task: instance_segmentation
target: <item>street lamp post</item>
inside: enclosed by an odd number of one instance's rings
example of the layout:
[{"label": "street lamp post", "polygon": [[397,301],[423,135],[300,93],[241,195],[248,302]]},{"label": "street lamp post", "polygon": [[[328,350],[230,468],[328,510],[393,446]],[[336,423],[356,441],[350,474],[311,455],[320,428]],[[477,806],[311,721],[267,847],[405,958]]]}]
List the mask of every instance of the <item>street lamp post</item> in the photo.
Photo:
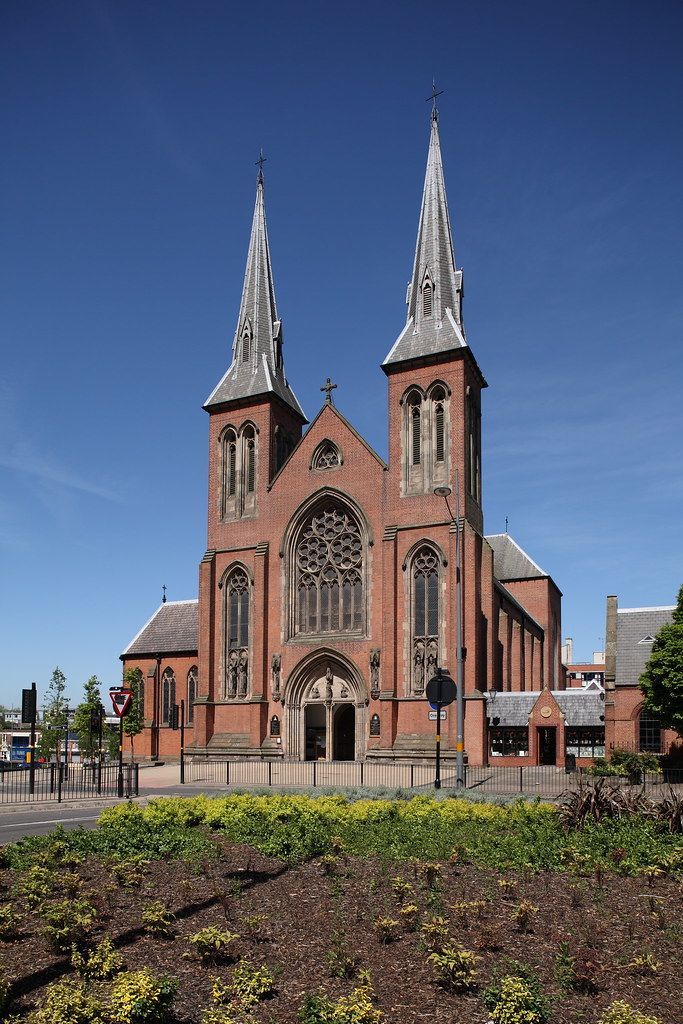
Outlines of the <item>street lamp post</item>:
[{"label": "street lamp post", "polygon": [[[456,576],[455,599],[456,629],[456,789],[464,788],[465,782],[464,751],[464,702],[463,669],[462,620],[461,559],[460,504],[458,470],[455,474],[455,492],[456,514],[455,518],[456,532],[456,540],[455,571]],[[454,519],[448,499],[452,492],[450,487],[444,486],[433,489],[435,494],[444,498],[450,519]]]}]

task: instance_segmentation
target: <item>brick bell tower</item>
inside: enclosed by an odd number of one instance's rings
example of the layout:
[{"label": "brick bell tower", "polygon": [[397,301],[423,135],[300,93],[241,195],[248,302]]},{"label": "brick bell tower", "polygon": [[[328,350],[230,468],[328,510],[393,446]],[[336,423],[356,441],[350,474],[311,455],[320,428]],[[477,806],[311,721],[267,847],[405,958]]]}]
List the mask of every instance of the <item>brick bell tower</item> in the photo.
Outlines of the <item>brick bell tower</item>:
[{"label": "brick bell tower", "polygon": [[[455,512],[457,490],[463,534],[463,642],[466,647],[465,692],[481,705],[480,692],[485,689],[491,642],[484,609],[490,607],[492,583],[484,557],[481,463],[481,391],[487,384],[466,339],[463,317],[463,272],[456,267],[440,145],[438,112],[434,103],[431,116],[429,149],[412,275],[407,292],[407,322],[381,366],[388,378],[389,469],[387,491],[384,565],[395,565],[395,635],[385,636],[384,649],[393,653],[393,695],[396,703],[394,745],[408,756],[424,755],[433,748],[431,733],[426,740],[423,708],[427,661],[449,667],[455,674],[455,526],[436,487],[451,487],[450,508]],[[439,560],[439,589],[425,615],[431,624],[412,622],[415,586],[424,586],[412,568],[418,546],[430,557]],[[481,745],[481,709],[472,708],[469,717],[473,730],[470,744],[473,751]],[[449,716],[446,746],[454,747],[454,716]],[[469,744],[466,708],[466,749]]]},{"label": "brick bell tower", "polygon": [[268,560],[276,556],[265,539],[269,505],[269,484],[299,440],[307,419],[284,373],[282,324],[277,311],[265,214],[263,161],[261,157],[243,288],[230,366],[205,403],[209,421],[208,544],[199,570],[199,695],[195,707],[195,748],[237,754],[259,753],[263,732],[267,681]]}]

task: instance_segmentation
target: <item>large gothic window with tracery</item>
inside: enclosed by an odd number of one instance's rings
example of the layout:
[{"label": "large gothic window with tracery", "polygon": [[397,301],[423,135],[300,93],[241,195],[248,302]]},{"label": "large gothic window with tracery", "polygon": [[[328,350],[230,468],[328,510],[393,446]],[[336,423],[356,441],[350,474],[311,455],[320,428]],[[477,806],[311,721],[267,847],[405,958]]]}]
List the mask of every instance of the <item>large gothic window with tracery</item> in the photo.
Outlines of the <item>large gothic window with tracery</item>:
[{"label": "large gothic window with tracery", "polygon": [[365,625],[363,575],[364,571],[363,542],[359,524],[351,513],[339,506],[330,504],[316,511],[301,531],[296,545],[294,561],[295,632],[301,634],[361,632]]},{"label": "large gothic window with tracery", "polygon": [[245,570],[240,566],[231,573],[225,585],[225,628],[226,670],[225,691],[227,698],[246,698],[248,690],[249,646],[250,589],[249,579]]},{"label": "large gothic window with tracery", "polygon": [[424,692],[426,684],[435,673],[439,658],[439,557],[431,547],[422,547],[415,553],[411,565],[412,601],[412,693],[419,694]]}]

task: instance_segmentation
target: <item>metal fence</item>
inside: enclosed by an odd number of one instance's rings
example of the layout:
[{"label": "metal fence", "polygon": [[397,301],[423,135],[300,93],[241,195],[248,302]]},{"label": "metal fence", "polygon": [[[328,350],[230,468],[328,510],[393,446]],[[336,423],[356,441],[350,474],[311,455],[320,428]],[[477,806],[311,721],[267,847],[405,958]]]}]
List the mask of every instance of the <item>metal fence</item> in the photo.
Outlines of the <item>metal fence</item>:
[{"label": "metal fence", "polygon": [[94,765],[86,764],[67,765],[63,764],[37,765],[32,770],[30,766],[18,765],[0,766],[0,804],[53,800],[57,802],[82,798],[91,798],[99,796],[117,797],[121,788],[122,795],[127,798],[138,795],[138,764],[124,764],[121,781],[119,777],[119,764]]},{"label": "metal fence", "polygon": [[[399,762],[345,761],[311,761],[186,759],[184,767],[184,783],[221,787],[266,787],[299,788],[314,787],[349,788],[364,787],[433,789],[436,768],[430,763],[415,764]],[[520,794],[552,798],[596,779],[581,768],[569,773],[558,767],[534,766],[477,767],[466,766],[465,786],[468,791],[512,796]],[[651,797],[666,792],[671,785],[683,787],[683,770],[666,770],[661,774],[648,774],[632,780],[620,777],[609,777],[608,784],[618,786],[639,786]],[[447,761],[441,768],[441,788],[452,789],[456,786],[455,766]]]}]

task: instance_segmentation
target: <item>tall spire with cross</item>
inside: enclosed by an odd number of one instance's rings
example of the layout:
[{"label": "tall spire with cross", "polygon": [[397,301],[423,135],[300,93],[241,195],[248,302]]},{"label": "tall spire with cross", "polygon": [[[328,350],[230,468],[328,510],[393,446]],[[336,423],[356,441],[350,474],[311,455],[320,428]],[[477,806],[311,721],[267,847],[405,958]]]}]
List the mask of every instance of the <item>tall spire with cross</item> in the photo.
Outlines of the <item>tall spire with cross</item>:
[{"label": "tall spire with cross", "polygon": [[266,160],[261,149],[257,163],[258,169],[255,205],[239,314],[232,349],[232,362],[226,373],[204,404],[206,409],[264,394],[274,394],[306,422],[306,417],[284,373],[282,323],[278,316],[272,272],[265,212],[263,164]]},{"label": "tall spire with cross", "polygon": [[466,346],[462,315],[463,279],[462,271],[456,269],[451,228],[447,202],[439,134],[439,117],[435,99],[441,94],[434,83],[428,102],[432,102],[430,142],[412,275],[407,294],[407,323],[384,362],[383,367],[438,354]]}]

